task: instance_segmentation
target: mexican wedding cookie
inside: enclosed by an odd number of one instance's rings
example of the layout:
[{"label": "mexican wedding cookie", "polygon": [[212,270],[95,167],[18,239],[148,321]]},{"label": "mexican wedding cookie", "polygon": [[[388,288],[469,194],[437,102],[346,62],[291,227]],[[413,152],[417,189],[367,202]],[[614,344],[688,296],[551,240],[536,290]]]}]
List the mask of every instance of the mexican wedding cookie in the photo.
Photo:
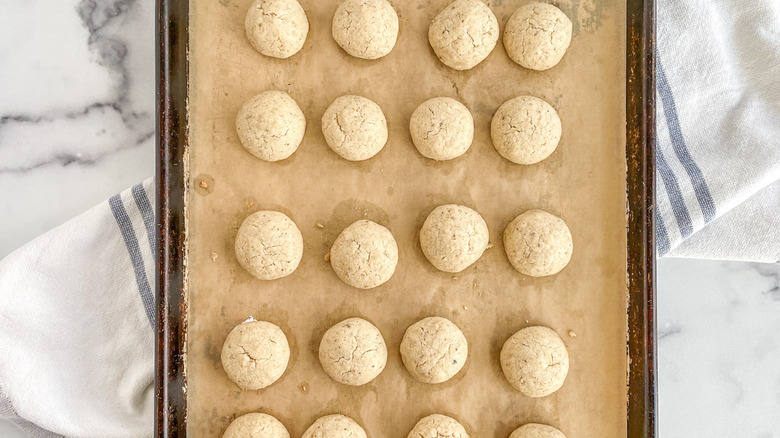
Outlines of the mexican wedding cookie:
[{"label": "mexican wedding cookie", "polygon": [[407,438],[470,438],[464,427],[456,420],[450,417],[440,414],[432,414],[421,419],[410,432]]},{"label": "mexican wedding cookie", "polygon": [[277,58],[288,58],[302,49],[308,33],[309,24],[304,10],[296,0],[256,0],[250,7],[246,15],[245,24],[246,35],[251,45],[259,52],[267,56]]},{"label": "mexican wedding cookie", "polygon": [[503,372],[510,384],[527,397],[544,397],[558,390],[563,384],[569,369],[569,357],[564,343],[555,331],[545,327],[535,326],[522,329],[510,337],[504,344],[500,353],[500,361]]},{"label": "mexican wedding cookie", "polygon": [[350,161],[362,161],[372,157],[382,150],[388,140],[388,131],[386,119],[380,107],[374,102],[364,97],[352,95],[346,95],[338,98],[328,107],[322,118],[322,129],[325,140],[331,149],[340,156]]},{"label": "mexican wedding cookie", "polygon": [[235,254],[242,267],[255,277],[262,280],[272,280],[290,275],[298,266],[301,260],[303,252],[303,241],[301,233],[293,221],[283,213],[275,211],[259,211],[246,218],[239,228],[235,242]]},{"label": "mexican wedding cookie", "polygon": [[346,416],[337,414],[320,417],[303,433],[302,438],[367,438],[365,431],[357,422]]},{"label": "mexican wedding cookie", "polygon": [[248,413],[237,418],[229,425],[222,437],[223,438],[255,438],[259,437],[266,438],[290,438],[289,433],[282,423],[272,416],[262,413]]},{"label": "mexican wedding cookie", "polygon": [[485,59],[495,47],[499,36],[499,26],[495,16],[488,6],[479,0],[455,0],[434,18],[429,27],[428,35],[430,44],[438,58],[446,65],[457,70],[469,70]]},{"label": "mexican wedding cookie", "polygon": [[468,354],[468,343],[462,331],[453,323],[446,318],[438,317],[427,317],[410,326],[405,333],[400,346],[400,350],[403,362],[410,374],[417,380],[424,383],[434,384],[445,382],[457,374],[465,364]]},{"label": "mexican wedding cookie", "polygon": [[332,34],[335,41],[349,54],[355,57],[365,59],[378,59],[390,53],[396,42],[399,29],[398,17],[392,6],[385,0],[346,0],[340,4],[334,15],[332,25]]},{"label": "mexican wedding cookie", "polygon": [[347,385],[358,386],[368,383],[378,376],[384,369],[387,361],[387,350],[385,342],[379,330],[372,323],[360,318],[351,318],[338,323],[327,330],[321,341],[319,349],[319,360],[324,370],[333,380]]},{"label": "mexican wedding cookie", "polygon": [[552,426],[534,423],[530,423],[517,428],[508,438],[566,438],[566,436],[559,430]]},{"label": "mexican wedding cookie", "polygon": [[304,114],[294,100],[284,92],[278,91],[266,91],[255,96],[244,103],[238,113],[236,120],[236,130],[241,143],[245,149],[253,155],[266,161],[279,161],[287,158],[295,152],[303,139],[306,123]]},{"label": "mexican wedding cookie", "polygon": [[505,28],[503,42],[508,55],[515,62],[524,67],[535,70],[546,70],[558,64],[569,46],[572,35],[572,22],[560,9],[552,5],[543,3],[530,3],[522,6],[515,11],[509,19]]},{"label": "mexican wedding cookie", "polygon": [[572,236],[568,227],[563,220],[547,212],[539,210],[530,210],[519,215],[506,227],[503,237],[505,251],[510,262],[516,270],[523,274],[535,277],[554,275],[561,271],[570,261],[573,250]]},{"label": "mexican wedding cookie", "polygon": [[243,389],[248,390],[255,390],[265,388],[279,379],[286,369],[290,355],[290,349],[286,336],[279,327],[271,323],[263,321],[249,321],[238,325],[228,335],[223,346],[221,357],[223,368],[230,379]]},{"label": "mexican wedding cookie", "polygon": [[514,163],[527,165],[538,163],[549,156],[557,147],[561,137],[562,129],[560,118],[554,108],[549,104],[541,99],[530,96],[518,96],[503,103],[493,116],[491,123],[491,136],[494,147],[501,156]]},{"label": "mexican wedding cookie", "polygon": [[474,134],[474,123],[472,115],[463,104],[454,99],[446,97],[436,97],[428,100],[421,104],[413,113],[410,120],[410,131],[413,142],[418,151],[425,157],[440,161],[453,159],[465,153],[472,143]]},{"label": "mexican wedding cookie", "polygon": [[441,205],[433,210],[426,219],[420,231],[420,242],[422,251],[428,260],[438,269],[445,272],[455,273],[462,271],[478,260],[489,245],[489,231],[486,223],[479,213],[467,207],[455,204]]},{"label": "mexican wedding cookie", "polygon": [[391,232],[386,228],[374,222],[367,220],[359,220],[345,228],[334,242],[330,250],[330,262],[333,269],[339,278],[349,285],[361,289],[368,289],[381,285],[390,279],[394,272],[398,261],[398,249],[397,244]]}]

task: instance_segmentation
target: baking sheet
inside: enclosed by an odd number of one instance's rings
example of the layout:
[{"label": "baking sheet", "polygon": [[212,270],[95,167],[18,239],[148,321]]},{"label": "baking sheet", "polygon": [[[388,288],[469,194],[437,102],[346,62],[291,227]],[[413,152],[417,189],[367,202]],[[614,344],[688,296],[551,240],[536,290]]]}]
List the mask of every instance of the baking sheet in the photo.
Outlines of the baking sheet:
[{"label": "baking sheet", "polygon": [[[507,437],[515,427],[530,421],[553,424],[572,437],[626,436],[626,309],[625,4],[603,0],[574,0],[556,3],[573,19],[575,34],[562,64],[547,72],[530,72],[510,62],[500,43],[485,61],[471,71],[457,72],[440,64],[427,43],[427,24],[449,0],[392,1],[401,21],[398,43],[389,56],[373,62],[348,57],[330,37],[330,22],[338,1],[301,0],[312,27],[303,50],[288,60],[269,59],[254,51],[244,37],[243,21],[249,0],[190,1],[189,178],[187,214],[187,426],[190,436],[219,437],[234,416],[253,411],[267,412],[279,418],[295,438],[320,415],[339,412],[358,420],[370,437],[405,436],[419,418],[437,411],[457,418],[473,436]],[[502,102],[522,93],[546,99],[559,111],[564,131],[559,149],[548,159],[534,166],[513,165],[496,154],[489,140],[490,117]],[[550,326],[562,336],[570,352],[571,370],[562,390],[542,399],[527,398],[512,389],[502,375],[497,355],[504,340],[520,328],[535,324]],[[281,89],[295,98],[307,117],[307,131],[300,149],[288,160],[270,164],[254,158],[241,147],[233,126],[236,113],[244,100],[265,89]],[[236,264],[232,243],[239,225],[247,215],[262,208],[286,212],[300,227],[305,243],[303,261],[293,276],[269,282],[254,279]],[[279,381],[265,390],[242,392],[224,375],[219,358],[222,343],[229,330],[249,316],[279,324],[290,340],[292,355],[287,371]],[[504,255],[501,238],[504,227],[518,214],[530,208],[546,209],[568,221],[576,247],[570,265],[555,277],[534,279],[515,272]],[[456,275],[436,271],[422,255],[416,235],[430,210],[445,203],[459,203],[478,210],[489,225],[493,245],[474,266]],[[387,225],[399,243],[399,265],[391,281],[368,292],[351,288],[338,279],[323,257],[342,228],[361,217]],[[369,319],[383,332],[389,351],[387,368],[375,381],[361,387],[349,387],[332,382],[318,365],[317,348],[322,333],[333,324],[352,315]],[[407,326],[430,314],[448,317],[463,330],[469,341],[469,358],[462,372],[446,384],[428,385],[413,381],[404,368],[397,348]],[[371,160],[352,164],[335,155],[323,141],[319,119],[332,100],[343,94],[361,94],[380,104],[387,118],[390,134],[385,150]],[[442,164],[419,156],[408,133],[409,117],[418,104],[434,95],[456,97],[473,112],[476,127],[474,144],[464,156]],[[525,1],[488,1],[502,28],[510,14]]]}]

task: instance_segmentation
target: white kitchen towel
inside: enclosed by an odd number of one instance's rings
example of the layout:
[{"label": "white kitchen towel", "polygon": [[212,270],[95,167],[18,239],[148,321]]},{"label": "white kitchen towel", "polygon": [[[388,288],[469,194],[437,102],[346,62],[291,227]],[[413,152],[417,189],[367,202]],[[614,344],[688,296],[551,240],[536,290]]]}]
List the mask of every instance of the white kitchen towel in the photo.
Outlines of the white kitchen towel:
[{"label": "white kitchen towel", "polygon": [[659,255],[776,262],[780,260],[780,184],[772,184],[780,179],[780,0],[658,0],[657,45],[657,242]]},{"label": "white kitchen towel", "polygon": [[0,261],[0,419],[16,422],[31,438],[68,437],[151,437],[153,432],[154,404],[154,277],[156,258],[156,230],[153,204],[154,184],[151,179],[116,196],[33,241]]}]

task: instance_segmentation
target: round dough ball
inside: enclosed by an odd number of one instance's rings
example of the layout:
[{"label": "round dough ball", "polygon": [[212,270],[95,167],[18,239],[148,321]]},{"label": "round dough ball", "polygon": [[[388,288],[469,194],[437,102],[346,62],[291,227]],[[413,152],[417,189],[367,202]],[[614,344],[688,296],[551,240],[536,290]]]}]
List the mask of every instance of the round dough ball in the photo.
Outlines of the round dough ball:
[{"label": "round dough ball", "polygon": [[569,228],[563,220],[549,213],[539,210],[531,210],[518,215],[505,229],[503,239],[507,256],[510,262],[516,270],[523,274],[535,277],[554,275],[561,271],[570,261],[573,250],[573,242]]},{"label": "round dough ball", "polygon": [[421,249],[428,260],[438,269],[445,272],[456,273],[464,270],[478,260],[489,245],[489,231],[486,223],[479,213],[467,207],[455,204],[441,205],[433,210],[426,219],[420,231],[420,237]]},{"label": "round dough ball", "polygon": [[410,432],[407,438],[470,438],[464,427],[456,420],[450,417],[440,414],[432,414],[421,419]]},{"label": "round dough ball", "polygon": [[357,422],[346,416],[338,414],[334,414],[321,417],[318,419],[303,433],[302,438],[368,438],[362,427]]},{"label": "round dough ball", "polygon": [[290,438],[289,433],[282,423],[272,416],[262,413],[248,413],[237,418],[229,425],[222,437],[223,438]]},{"label": "round dough ball", "polygon": [[463,104],[454,99],[446,97],[436,97],[423,102],[413,113],[410,122],[410,131],[414,145],[423,156],[439,161],[453,159],[465,153],[469,148],[473,140],[474,130],[474,123],[472,115]]},{"label": "round dough ball", "polygon": [[365,59],[378,59],[390,53],[396,42],[399,29],[398,17],[392,6],[385,0],[347,0],[339,5],[333,17],[332,34],[335,41],[349,54],[355,57]]},{"label": "round dough ball", "polygon": [[228,377],[240,387],[247,390],[255,390],[265,388],[279,379],[286,369],[290,355],[290,349],[286,336],[279,327],[271,323],[263,321],[251,321],[240,324],[229,333],[224,343],[221,355],[222,365]]},{"label": "round dough ball", "polygon": [[427,317],[410,326],[405,333],[400,346],[400,350],[403,362],[410,374],[418,381],[432,384],[444,382],[456,375],[462,368],[467,360],[468,352],[468,343],[462,331],[453,323],[446,318],[438,317]]},{"label": "round dough ball", "polygon": [[235,242],[235,254],[242,267],[255,277],[262,280],[272,280],[290,275],[298,266],[301,260],[303,252],[303,241],[301,233],[293,221],[283,213],[275,211],[258,211],[245,219],[238,231]]},{"label": "round dough ball", "polygon": [[570,44],[572,35],[572,22],[560,9],[550,4],[540,3],[530,3],[522,6],[513,13],[506,25],[503,41],[508,55],[515,62],[524,67],[535,70],[546,70],[558,64],[562,58]]},{"label": "round dough ball", "polygon": [[334,380],[341,383],[354,386],[366,384],[378,376],[384,370],[387,360],[387,350],[385,342],[378,328],[366,320],[359,318],[350,318],[336,324],[326,331],[321,341],[319,349],[319,360],[326,373]]},{"label": "round dough ball", "polygon": [[374,102],[364,97],[352,95],[346,95],[338,98],[328,107],[322,118],[322,129],[326,142],[332,150],[342,157],[350,161],[362,161],[372,157],[382,150],[388,139],[388,131],[386,119],[380,107]]},{"label": "round dough ball", "polygon": [[499,36],[499,27],[497,19],[489,7],[479,0],[456,0],[439,13],[431,22],[428,33],[429,41],[434,51],[443,64],[457,70],[469,70],[485,59],[495,47]]},{"label": "round dough ball", "polygon": [[277,58],[288,58],[302,49],[308,33],[309,25],[306,14],[297,0],[256,0],[250,7],[246,15],[245,24],[246,35],[251,45],[259,52],[267,56]]},{"label": "round dough ball", "polygon": [[559,430],[552,426],[534,423],[529,423],[518,428],[511,434],[509,438],[566,438],[566,436]]},{"label": "round dough ball", "polygon": [[253,155],[266,161],[279,161],[287,158],[295,152],[303,139],[306,123],[305,117],[295,100],[285,93],[280,91],[265,91],[247,100],[239,110],[236,120],[236,131],[243,147]]},{"label": "round dough ball", "polygon": [[546,102],[538,98],[530,96],[520,96],[509,100],[502,104],[493,117],[491,123],[491,136],[494,147],[500,155],[514,163],[527,165],[537,163],[548,157],[557,147],[561,137],[562,129],[560,118],[554,108]]},{"label": "round dough ball", "polygon": [[569,370],[569,357],[564,343],[555,331],[545,327],[535,326],[524,328],[517,332],[504,343],[500,355],[500,361],[502,369],[509,383],[523,394],[529,397],[544,397],[558,390],[563,384]]},{"label": "round dough ball", "polygon": [[397,244],[391,232],[386,228],[374,222],[367,220],[359,220],[344,229],[334,242],[330,250],[330,262],[335,273],[347,284],[360,289],[368,289],[381,285],[390,279],[394,272],[398,261],[398,249]]}]

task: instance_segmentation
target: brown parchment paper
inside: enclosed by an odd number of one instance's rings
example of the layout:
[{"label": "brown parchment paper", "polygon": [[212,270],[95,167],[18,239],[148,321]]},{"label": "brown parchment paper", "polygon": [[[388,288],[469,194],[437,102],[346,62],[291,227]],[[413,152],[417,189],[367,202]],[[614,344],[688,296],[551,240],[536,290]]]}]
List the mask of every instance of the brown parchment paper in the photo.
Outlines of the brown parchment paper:
[{"label": "brown parchment paper", "polygon": [[[251,0],[191,0],[189,121],[188,242],[187,262],[188,318],[186,369],[189,437],[220,437],[234,416],[257,410],[278,417],[296,438],[319,416],[339,412],[358,420],[371,438],[404,437],[421,417],[438,411],[460,420],[472,436],[504,438],[525,422],[544,422],[560,428],[569,438],[626,436],[626,338],[625,2],[602,0],[572,0],[556,2],[573,20],[575,33],[569,50],[560,65],[546,72],[532,72],[510,62],[500,41],[488,59],[470,71],[457,72],[439,63],[427,41],[428,23],[450,0],[391,0],[400,18],[400,34],[393,52],[378,61],[351,59],[332,39],[329,28],[338,0],[300,0],[312,27],[303,50],[287,60],[270,59],[253,50],[244,36],[243,19]],[[547,99],[558,111],[563,123],[562,143],[549,159],[532,166],[515,165],[502,158],[490,145],[489,119],[503,101],[523,93]],[[503,342],[520,327],[545,324],[558,332],[568,347],[572,368],[562,389],[545,398],[527,398],[512,389],[501,373],[498,355]],[[284,90],[296,100],[308,118],[304,141],[291,159],[267,164],[243,150],[233,127],[242,101],[266,89]],[[292,276],[269,282],[254,279],[240,268],[233,254],[233,240],[240,223],[249,213],[263,209],[281,210],[295,220],[306,242],[302,263]],[[229,330],[250,316],[278,324],[288,336],[293,354],[283,378],[265,390],[243,392],[227,378],[220,364],[221,345]],[[399,244],[400,256],[396,272],[388,283],[366,292],[343,284],[323,259],[340,230],[358,218],[368,218],[389,227]],[[505,226],[519,213],[537,207],[563,217],[575,238],[572,262],[557,276],[535,279],[516,273],[505,256],[501,238]],[[459,203],[478,210],[489,224],[492,246],[475,265],[456,275],[436,271],[421,253],[417,233],[428,212],[444,203]],[[366,318],[380,328],[389,349],[388,366],[376,380],[359,388],[330,381],[317,362],[319,338],[330,325],[353,315]],[[403,367],[398,348],[406,327],[431,314],[449,318],[463,330],[469,341],[469,358],[463,370],[447,384],[428,385],[414,381]],[[382,153],[365,162],[346,162],[329,149],[323,139],[319,121],[328,104],[342,94],[359,94],[378,102],[386,115],[391,134]],[[473,112],[476,127],[474,144],[464,156],[442,164],[422,157],[412,145],[407,125],[415,106],[434,96],[456,97]],[[502,29],[512,12],[526,0],[489,0]]]}]

